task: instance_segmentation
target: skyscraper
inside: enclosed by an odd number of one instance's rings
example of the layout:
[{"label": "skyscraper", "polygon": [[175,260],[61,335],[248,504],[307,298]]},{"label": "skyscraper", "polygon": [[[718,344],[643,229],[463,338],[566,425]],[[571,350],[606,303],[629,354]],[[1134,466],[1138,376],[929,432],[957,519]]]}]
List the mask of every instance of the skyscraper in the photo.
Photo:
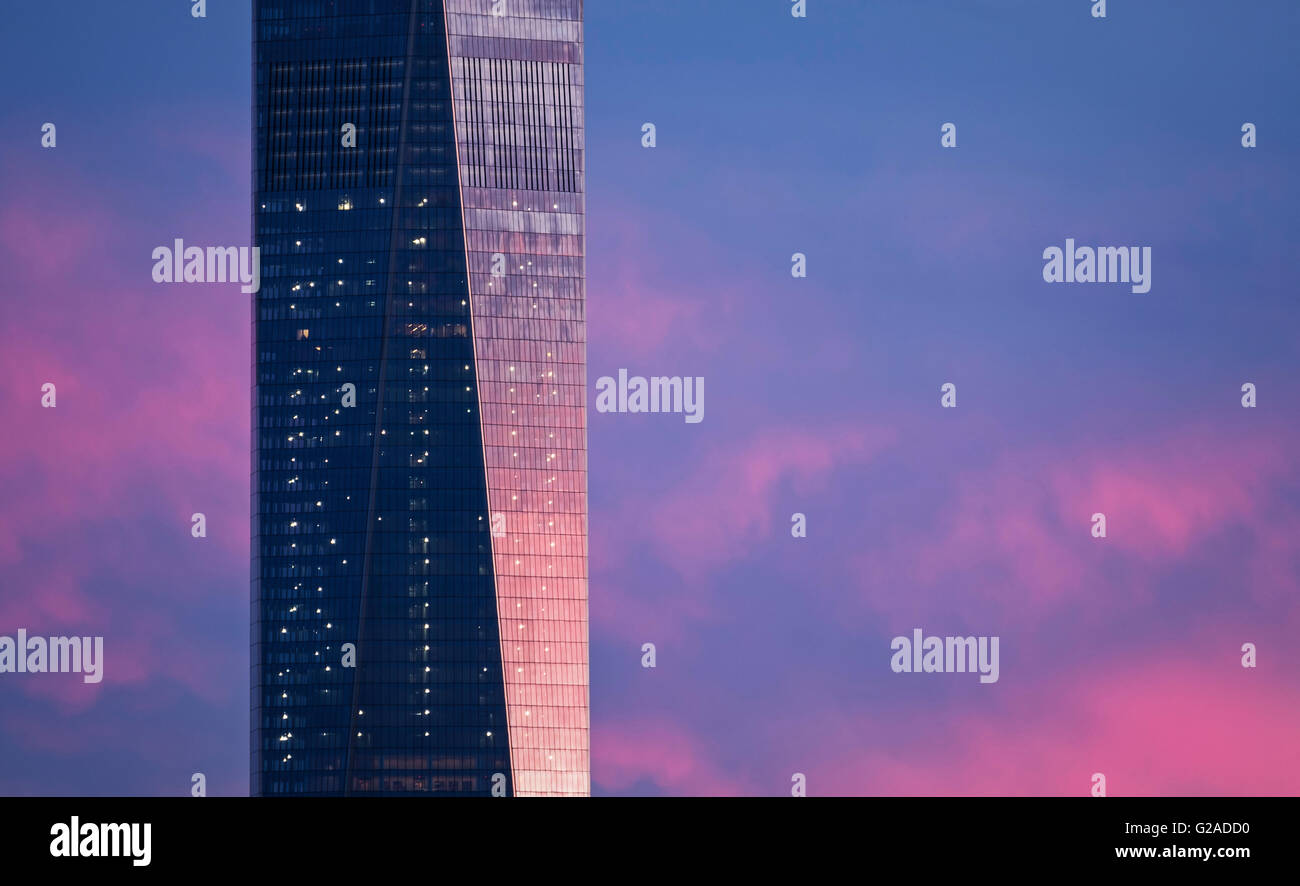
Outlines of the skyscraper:
[{"label": "skyscraper", "polygon": [[256,795],[317,794],[589,794],[586,490],[583,83],[582,0],[255,0],[253,235],[261,250],[262,284],[254,303],[251,791]]}]

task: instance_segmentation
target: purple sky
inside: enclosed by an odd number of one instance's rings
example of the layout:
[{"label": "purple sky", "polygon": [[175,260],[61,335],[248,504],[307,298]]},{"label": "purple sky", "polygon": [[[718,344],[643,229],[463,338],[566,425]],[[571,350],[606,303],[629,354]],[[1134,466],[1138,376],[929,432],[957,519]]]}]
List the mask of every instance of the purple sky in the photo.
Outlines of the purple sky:
[{"label": "purple sky", "polygon": [[[809,19],[792,20],[785,4],[636,2],[587,8],[589,373],[704,376],[706,416],[589,414],[593,784],[596,794],[788,794],[792,772],[807,774],[809,794],[1086,794],[1099,771],[1113,794],[1300,794],[1300,372],[1300,319],[1292,257],[1300,226],[1298,8],[1292,3],[1114,2],[1101,22],[1085,0],[855,3],[809,0]],[[199,770],[215,795],[248,791],[249,302],[236,285],[155,286],[150,251],[179,237],[196,244],[246,245],[249,234],[248,5],[210,0],[207,20],[191,20],[185,3],[27,5],[6,14],[0,128],[0,632],[104,635],[106,679],[92,687],[71,676],[0,675],[0,794],[183,794]],[[919,627],[928,633],[1000,636],[1001,679],[892,673],[889,640]],[[1070,236],[1084,244],[1153,247],[1153,287],[1045,285],[1041,252]],[[939,125],[957,123],[959,147],[940,149]],[[808,279],[790,277],[791,253],[808,254]],[[193,511],[207,513],[208,538],[189,537]],[[42,383],[58,385],[58,408],[40,409]],[[958,409],[939,408],[943,383],[957,384]],[[39,147],[45,121],[58,124],[58,148]],[[791,513],[807,514],[808,538],[791,538]],[[640,125],[657,124],[658,148],[641,148]],[[1242,383],[1257,384],[1258,408],[1240,407]],[[1092,513],[1107,514],[1108,538],[1090,537]],[[1245,121],[1258,125],[1258,148],[1239,145]],[[1258,668],[1240,666],[1244,642],[1258,645]],[[640,667],[644,642],[657,644],[657,669]]]}]

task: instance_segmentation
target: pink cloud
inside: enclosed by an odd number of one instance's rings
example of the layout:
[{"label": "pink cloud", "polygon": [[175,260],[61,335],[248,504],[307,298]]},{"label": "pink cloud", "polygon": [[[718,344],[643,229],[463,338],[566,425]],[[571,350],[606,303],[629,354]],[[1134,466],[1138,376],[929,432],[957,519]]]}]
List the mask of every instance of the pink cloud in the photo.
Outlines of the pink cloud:
[{"label": "pink cloud", "polygon": [[696,737],[671,722],[654,721],[643,718],[619,722],[604,722],[592,743],[594,784],[599,790],[616,792],[630,790],[641,782],[650,782],[667,794],[678,796],[733,796],[748,793],[744,783],[725,773]]},{"label": "pink cloud", "polygon": [[[879,540],[854,558],[868,602],[879,611],[918,616],[937,612],[964,617],[1038,617],[1068,601],[1104,598],[1124,609],[1149,599],[1154,579],[1227,531],[1242,531],[1242,574],[1257,577],[1248,593],[1276,600],[1284,589],[1298,590],[1291,530],[1300,523],[1293,510],[1278,508],[1277,487],[1296,481],[1294,434],[1281,432],[1242,439],[1206,426],[1184,427],[1117,445],[1082,439],[1072,448],[1033,446],[1005,453],[987,469],[964,470],[951,494],[934,509],[931,523],[875,526],[860,536]],[[1107,538],[1092,538],[1092,514],[1106,514]],[[1125,577],[1121,595],[1109,576],[1120,567]],[[961,582],[962,593],[953,593],[954,581]]]},{"label": "pink cloud", "polygon": [[[59,278],[70,279],[79,272],[105,266],[102,260],[106,253],[106,241],[111,239],[121,220],[93,205],[77,205],[77,212],[67,212],[54,201],[37,199],[35,194],[27,200],[24,191],[11,194],[0,214],[0,249],[7,253],[11,279],[15,276],[35,282]],[[82,283],[94,278],[88,273]]]},{"label": "pink cloud", "polygon": [[[118,688],[172,682],[211,702],[227,698],[226,683],[211,677],[212,663],[223,656],[187,639],[186,621],[210,603],[207,576],[246,577],[249,461],[248,299],[232,287],[193,287],[181,293],[151,284],[149,250],[123,258],[139,222],[118,215],[108,198],[84,181],[33,181],[14,192],[0,216],[0,251],[25,297],[7,303],[0,338],[0,423],[16,432],[0,435],[0,496],[10,505],[0,511],[0,623],[9,635],[22,626],[34,633],[105,636],[105,683],[88,686],[71,675],[24,681],[20,691],[49,700],[64,713],[92,707]],[[204,540],[190,538],[190,514],[205,512],[210,533]],[[66,217],[53,210],[68,193],[76,193],[77,213]],[[139,286],[125,286],[110,277],[133,267],[139,271]],[[57,385],[57,407],[42,408],[42,384]],[[230,583],[231,598],[247,600],[247,583]]]},{"label": "pink cloud", "polygon": [[1258,514],[1261,499],[1271,493],[1277,480],[1293,467],[1294,441],[1268,437],[1234,440],[1209,428],[1183,428],[1156,439],[1131,443],[1119,449],[1087,450],[1076,454],[1073,464],[1063,465],[1053,473],[1052,482],[1061,519],[1090,519],[1093,512],[1108,513],[1108,542],[1132,552],[1154,558],[1183,554],[1199,539],[1228,523],[1252,520]]},{"label": "pink cloud", "polygon": [[[902,729],[915,734],[916,741],[899,750],[863,749],[870,739],[837,749],[819,748],[818,782],[843,785],[843,793],[890,795],[1088,795],[1094,771],[1105,774],[1109,796],[1228,795],[1294,795],[1300,792],[1300,753],[1295,742],[1300,729],[1295,687],[1262,669],[1240,668],[1235,645],[1217,637],[1204,637],[1206,657],[1190,659],[1173,651],[1130,664],[1105,666],[1101,673],[1077,673],[1061,681],[1050,680],[990,701],[985,711],[958,713],[928,708],[910,715]],[[859,735],[880,731],[864,722]]]},{"label": "pink cloud", "polygon": [[825,487],[839,468],[868,461],[894,440],[894,434],[887,429],[843,425],[825,428],[768,428],[735,449],[717,449],[704,456],[697,468],[674,489],[668,490],[650,507],[647,521],[651,539],[665,558],[687,574],[699,574],[738,558],[772,535],[777,520],[786,532],[791,515],[774,513],[778,487],[787,481],[799,494],[810,494]]},{"label": "pink cloud", "polygon": [[650,231],[676,229],[680,220],[674,219],[657,226],[653,220],[642,221],[622,214],[590,219],[588,224],[600,226],[600,237],[606,241],[598,267],[593,264],[591,288],[601,290],[601,299],[593,299],[590,319],[593,345],[603,352],[638,359],[656,354],[670,344],[697,353],[713,353],[725,347],[727,329],[743,301],[740,286],[731,278],[720,279],[708,268],[665,267],[661,256],[672,248],[651,241]]},{"label": "pink cloud", "polygon": [[[828,487],[839,469],[868,461],[895,439],[888,429],[842,425],[822,428],[770,428],[759,432],[736,449],[720,448],[704,453],[673,487],[659,491],[653,499],[639,500],[603,523],[611,532],[592,546],[593,574],[600,577],[602,600],[591,609],[602,630],[640,640],[650,632],[659,639],[679,637],[695,623],[716,615],[706,588],[708,574],[744,558],[780,532],[788,532],[790,513],[776,513],[778,491],[786,484],[805,497]],[[684,579],[671,588],[660,588],[650,600],[627,578],[644,555],[651,553]]]},{"label": "pink cloud", "polygon": [[[190,513],[201,510],[216,525],[247,525],[247,489],[218,479],[248,476],[247,384],[244,372],[231,374],[228,359],[214,344],[194,345],[187,357],[148,373],[95,362],[103,346],[78,341],[85,362],[77,363],[68,355],[18,340],[0,342],[0,370],[13,384],[0,395],[0,413],[26,432],[0,437],[0,487],[27,502],[23,510],[9,509],[0,514],[0,561],[13,559],[25,540],[47,538],[75,522],[112,522],[143,509],[174,518],[187,537]],[[214,533],[213,542],[235,552],[247,549],[246,533]],[[41,407],[41,385],[55,382],[59,404],[53,410]],[[161,326],[159,336],[176,334]]]}]

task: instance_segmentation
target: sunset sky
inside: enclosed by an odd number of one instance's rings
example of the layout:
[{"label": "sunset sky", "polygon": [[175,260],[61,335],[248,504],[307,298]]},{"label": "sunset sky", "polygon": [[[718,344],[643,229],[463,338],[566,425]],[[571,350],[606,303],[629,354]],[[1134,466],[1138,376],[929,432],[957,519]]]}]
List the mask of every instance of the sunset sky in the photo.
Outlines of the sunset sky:
[{"label": "sunset sky", "polygon": [[[588,375],[703,376],[706,417],[589,413],[592,788],[595,794],[789,794],[792,773],[806,774],[809,794],[1089,794],[1093,772],[1105,772],[1109,794],[1300,794],[1300,307],[1295,260],[1300,221],[1300,6],[1286,1],[1111,0],[1106,20],[1091,18],[1089,0],[808,0],[808,18],[792,19],[787,0],[737,3],[591,0],[586,7]],[[89,686],[73,675],[0,675],[0,794],[188,794],[192,772],[205,772],[211,795],[248,792],[250,298],[235,284],[155,285],[151,250],[173,242],[247,246],[250,235],[250,20],[248,3],[209,0],[207,19],[192,19],[186,0],[110,3],[71,0],[6,8],[0,74],[0,490],[0,634],[104,635],[105,680]],[[1152,247],[1152,286],[1045,284],[1042,251],[1069,238],[1086,245]],[[1000,676],[892,673],[890,640],[913,632],[1000,637]],[[206,513],[208,538],[190,538],[190,513]],[[944,122],[957,124],[958,148],[939,147]],[[40,148],[42,123],[57,124],[57,148]],[[808,255],[807,279],[790,276],[792,253]],[[57,384],[58,408],[40,408],[44,382]],[[958,408],[940,408],[942,384],[956,384]],[[1257,125],[1258,148],[1241,147],[1242,123]],[[794,512],[807,515],[808,538],[790,537]],[[656,644],[657,668],[641,668],[642,643]],[[641,147],[642,123],[657,125],[657,148]],[[1107,538],[1091,537],[1093,513],[1107,514]],[[1257,644],[1258,668],[1241,667],[1245,642]],[[1256,384],[1258,407],[1241,408],[1245,382]]]}]

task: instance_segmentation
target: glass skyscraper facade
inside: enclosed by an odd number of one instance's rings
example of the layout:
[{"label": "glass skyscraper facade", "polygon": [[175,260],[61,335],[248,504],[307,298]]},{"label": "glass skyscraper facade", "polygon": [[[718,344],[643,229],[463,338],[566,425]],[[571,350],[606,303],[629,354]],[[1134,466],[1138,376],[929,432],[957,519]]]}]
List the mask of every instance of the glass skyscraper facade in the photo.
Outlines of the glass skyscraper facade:
[{"label": "glass skyscraper facade", "polygon": [[253,222],[263,276],[254,304],[251,791],[255,795],[443,794],[580,795],[589,794],[582,2],[578,0],[255,0]]}]

